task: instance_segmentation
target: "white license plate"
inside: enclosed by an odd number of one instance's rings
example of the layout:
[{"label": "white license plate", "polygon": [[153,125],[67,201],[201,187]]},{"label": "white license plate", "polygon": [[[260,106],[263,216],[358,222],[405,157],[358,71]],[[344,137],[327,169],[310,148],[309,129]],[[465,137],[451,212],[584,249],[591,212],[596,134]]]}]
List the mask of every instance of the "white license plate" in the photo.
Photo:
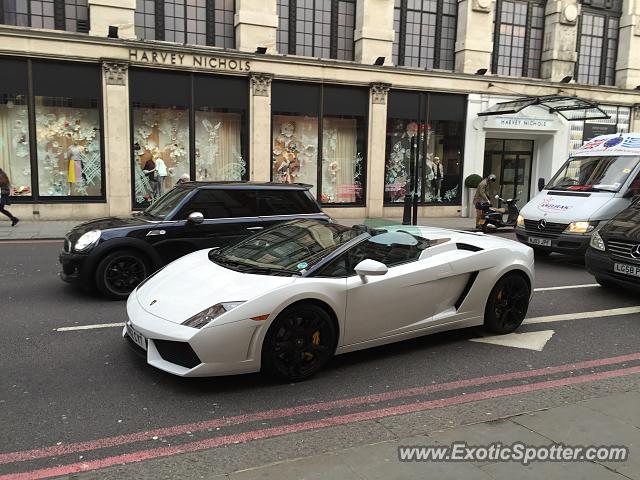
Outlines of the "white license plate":
[{"label": "white license plate", "polygon": [[128,323],[126,327],[127,329],[127,333],[132,340],[138,345],[145,350],[147,350],[146,338],[141,334],[135,330],[134,330]]},{"label": "white license plate", "polygon": [[613,267],[614,272],[633,276],[640,277],[640,266],[631,265],[618,263],[614,263],[614,269]]},{"label": "white license plate", "polygon": [[546,246],[551,247],[551,240],[549,239],[534,237],[529,236],[528,239],[528,243],[534,245]]}]

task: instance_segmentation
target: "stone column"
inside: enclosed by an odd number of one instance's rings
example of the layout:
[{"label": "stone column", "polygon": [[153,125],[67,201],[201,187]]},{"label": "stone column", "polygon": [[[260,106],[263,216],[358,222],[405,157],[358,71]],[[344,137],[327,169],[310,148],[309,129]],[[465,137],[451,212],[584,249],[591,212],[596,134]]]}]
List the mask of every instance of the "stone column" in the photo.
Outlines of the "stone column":
[{"label": "stone column", "polygon": [[269,74],[256,73],[251,76],[250,83],[251,83],[250,106],[250,130],[249,135],[250,141],[249,156],[250,180],[257,181],[270,181],[271,177],[271,84],[273,76]]},{"label": "stone column", "polygon": [[383,212],[385,177],[386,127],[387,123],[387,100],[390,84],[372,83],[370,90],[369,121],[367,161],[367,217],[383,217]]},{"label": "stone column", "polygon": [[110,26],[118,27],[118,38],[131,39],[136,38],[135,29],[135,18],[136,0],[88,0],[90,12],[90,35],[106,37]]},{"label": "stone column", "polygon": [[457,40],[455,44],[455,71],[463,73],[475,73],[480,69],[486,68],[490,72],[491,66],[491,58],[493,46],[492,38],[493,28],[493,4],[491,0],[461,0],[458,5]]},{"label": "stone column", "polygon": [[618,52],[616,68],[616,86],[623,88],[634,89],[640,85],[640,0],[623,0],[623,11],[620,21]]},{"label": "stone column", "polygon": [[277,52],[276,45],[276,34],[278,25],[277,4],[276,0],[236,0],[235,27],[236,49],[247,52],[255,52],[257,47],[263,47],[267,48],[267,53],[273,54]]},{"label": "stone column", "polygon": [[354,36],[355,43],[354,56],[355,61],[366,64],[372,64],[379,57],[385,57],[385,64],[390,65],[392,60],[392,49],[394,38],[393,22],[394,6],[394,0],[358,0],[356,6],[356,22]]},{"label": "stone column", "polygon": [[128,65],[120,61],[114,61],[104,60],[103,65],[103,91],[104,143],[106,186],[106,193],[109,214],[115,216],[126,216],[130,214],[132,209],[131,186],[131,149],[128,80]]},{"label": "stone column", "polygon": [[574,76],[577,59],[578,18],[580,10],[580,4],[575,0],[548,0],[545,9],[545,24],[542,55],[541,56],[541,78],[556,82],[567,76]]}]

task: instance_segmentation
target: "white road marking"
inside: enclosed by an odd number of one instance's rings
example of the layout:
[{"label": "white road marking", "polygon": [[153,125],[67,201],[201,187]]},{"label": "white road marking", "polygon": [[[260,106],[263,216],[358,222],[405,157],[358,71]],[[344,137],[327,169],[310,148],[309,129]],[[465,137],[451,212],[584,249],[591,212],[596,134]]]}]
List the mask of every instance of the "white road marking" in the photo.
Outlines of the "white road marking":
[{"label": "white road marking", "polygon": [[545,330],[541,331],[518,333],[512,333],[504,335],[490,336],[470,339],[470,341],[475,342],[491,344],[508,347],[533,350],[538,351],[542,351],[544,347],[554,334],[554,330]]},{"label": "white road marking", "polygon": [[588,318],[597,318],[640,313],[640,306],[635,306],[631,307],[627,307],[604,310],[572,313],[528,318],[524,320],[523,324],[535,324],[555,322],[576,320]]},{"label": "white road marking", "polygon": [[97,329],[115,327],[122,327],[126,324],[122,323],[109,323],[105,324],[84,325],[80,326],[64,327],[54,329],[59,332],[70,331],[84,330]]},{"label": "white road marking", "polygon": [[534,292],[548,291],[568,289],[582,288],[599,287],[600,285],[596,283],[597,284],[590,284],[570,285],[564,286],[548,287],[544,287],[536,288],[535,287]]},{"label": "white road marking", "polygon": [[[523,324],[534,324],[567,321],[589,318],[596,318],[640,313],[640,306],[633,306],[614,309],[563,314],[528,318],[524,320]],[[123,327],[125,324],[121,322],[114,323],[87,325],[55,328],[54,330],[59,332],[85,330],[119,327]]]}]

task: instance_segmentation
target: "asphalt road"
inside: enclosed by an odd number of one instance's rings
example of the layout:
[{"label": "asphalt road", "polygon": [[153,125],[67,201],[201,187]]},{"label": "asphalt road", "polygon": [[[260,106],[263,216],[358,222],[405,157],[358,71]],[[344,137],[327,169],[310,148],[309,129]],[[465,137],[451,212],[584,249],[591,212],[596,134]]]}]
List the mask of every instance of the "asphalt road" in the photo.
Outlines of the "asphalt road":
[{"label": "asphalt road", "polygon": [[[180,379],[148,367],[123,341],[120,328],[56,331],[61,327],[124,322],[124,303],[95,298],[61,282],[57,277],[58,242],[0,243],[0,317],[4,329],[0,339],[0,409],[3,418],[0,433],[0,476],[49,468],[42,477],[66,472],[59,466],[125,455],[131,461],[145,460],[135,452],[214,439],[223,435],[231,436],[226,445],[260,437],[254,432],[280,428],[297,432],[299,422],[312,422],[303,430],[313,436],[315,423],[339,414],[357,414],[372,408],[397,408],[420,400],[446,398],[445,393],[406,390],[462,380],[518,372],[637,353],[640,336],[638,313],[523,325],[517,333],[553,330],[553,335],[541,352],[468,341],[483,335],[479,328],[457,331],[336,357],[327,369],[309,381],[296,384],[279,384],[258,374],[210,379]],[[547,290],[551,287],[595,284],[580,259],[553,255],[536,261],[536,292],[527,317],[608,310],[640,305],[638,297],[631,293],[611,291],[598,286]],[[296,446],[278,453],[279,457],[295,456]],[[505,380],[507,386],[521,385],[527,382],[514,378]],[[471,385],[464,391],[469,394],[483,390],[482,385]],[[161,428],[158,435],[139,433]],[[90,442],[85,449],[76,442]],[[360,397],[384,394],[367,400]],[[100,440],[115,436],[117,440]]]}]

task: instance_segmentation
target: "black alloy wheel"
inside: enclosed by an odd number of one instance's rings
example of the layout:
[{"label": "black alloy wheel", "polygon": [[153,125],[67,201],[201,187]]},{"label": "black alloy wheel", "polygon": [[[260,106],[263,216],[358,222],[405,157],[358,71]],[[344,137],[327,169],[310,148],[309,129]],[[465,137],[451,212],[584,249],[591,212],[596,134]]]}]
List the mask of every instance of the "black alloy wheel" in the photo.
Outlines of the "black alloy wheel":
[{"label": "black alloy wheel", "polygon": [[149,264],[144,257],[135,251],[129,250],[122,250],[113,252],[106,256],[100,263],[96,271],[96,285],[99,291],[104,295],[110,298],[117,299],[125,299],[135,288],[139,284],[147,277],[150,272]]},{"label": "black alloy wheel", "polygon": [[274,321],[266,335],[262,350],[262,367],[265,372],[279,379],[290,381],[299,381],[310,377],[326,365],[333,355],[337,344],[338,335],[334,324],[328,313],[321,307],[311,304],[299,304],[284,310]]},{"label": "black alloy wheel", "polygon": [[515,273],[508,273],[498,280],[491,292],[488,299],[485,311],[485,328],[494,333],[500,334],[504,334],[512,332],[520,326],[526,315],[528,309],[530,294],[530,288],[528,282],[521,274]]}]

